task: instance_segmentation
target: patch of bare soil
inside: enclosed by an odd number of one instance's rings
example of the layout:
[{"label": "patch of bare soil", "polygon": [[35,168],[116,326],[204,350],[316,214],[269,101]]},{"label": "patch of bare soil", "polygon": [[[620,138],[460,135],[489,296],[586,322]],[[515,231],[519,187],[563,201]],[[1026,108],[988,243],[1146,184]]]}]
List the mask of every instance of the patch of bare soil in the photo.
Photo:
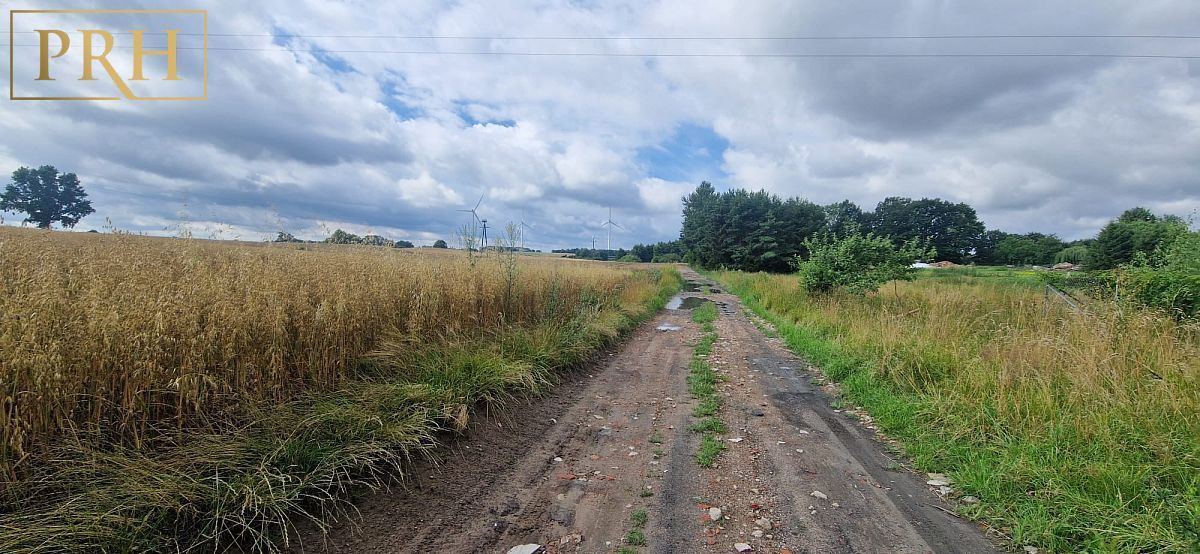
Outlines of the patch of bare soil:
[{"label": "patch of bare soil", "polygon": [[[506,552],[517,545],[538,544],[546,552],[615,552],[624,547],[643,552],[732,552],[739,543],[760,552],[994,552],[994,547],[978,528],[955,517],[921,477],[905,471],[858,421],[831,407],[828,396],[810,383],[818,374],[763,334],[744,313],[736,297],[718,292],[705,296],[719,304],[718,339],[709,363],[728,380],[722,384],[727,449],[712,469],[699,468],[694,457],[699,438],[689,430],[693,405],[686,390],[687,366],[700,332],[687,309],[668,309],[634,333],[626,343],[589,369],[571,373],[548,395],[517,407],[503,416],[483,418],[454,446],[441,465],[421,467],[407,485],[359,501],[360,517],[337,526],[327,537],[308,532],[298,550],[319,552]],[[626,544],[635,510],[647,511],[646,545]],[[684,270],[689,282],[705,282],[697,273]],[[714,506],[722,513],[715,522],[709,515]]]}]

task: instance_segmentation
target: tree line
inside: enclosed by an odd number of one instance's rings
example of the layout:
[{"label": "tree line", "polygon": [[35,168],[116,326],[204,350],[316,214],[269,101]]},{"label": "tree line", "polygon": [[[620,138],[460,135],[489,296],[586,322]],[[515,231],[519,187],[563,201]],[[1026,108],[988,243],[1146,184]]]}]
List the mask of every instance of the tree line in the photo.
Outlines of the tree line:
[{"label": "tree line", "polygon": [[855,234],[871,234],[889,239],[898,247],[916,240],[930,255],[926,261],[947,261],[959,264],[1000,265],[1049,265],[1062,262],[1086,265],[1090,269],[1109,269],[1132,262],[1139,256],[1149,256],[1188,229],[1187,223],[1177,216],[1158,216],[1141,207],[1128,210],[1105,227],[1096,238],[1066,242],[1052,234],[1036,233],[1017,234],[986,228],[971,205],[932,198],[888,197],[869,212],[848,200],[824,206],[799,198],[783,198],[767,192],[738,189],[720,192],[705,181],[683,199],[683,223],[678,243],[662,243],[678,252],[683,260],[704,268],[724,268],[748,271],[787,272],[795,270],[797,260],[809,259],[807,241],[825,237],[842,238]]}]

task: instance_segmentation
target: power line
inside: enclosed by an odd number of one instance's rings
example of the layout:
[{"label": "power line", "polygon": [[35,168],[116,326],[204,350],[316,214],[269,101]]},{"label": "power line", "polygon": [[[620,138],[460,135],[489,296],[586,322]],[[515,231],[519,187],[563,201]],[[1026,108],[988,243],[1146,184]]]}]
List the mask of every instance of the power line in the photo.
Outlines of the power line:
[{"label": "power line", "polygon": [[[935,35],[799,35],[777,36],[570,36],[514,35],[404,35],[346,34],[303,34],[281,33],[276,34],[230,33],[207,33],[209,37],[299,38],[346,38],[369,39],[430,40],[546,40],[551,41],[574,40],[634,40],[649,41],[653,40],[674,41],[714,40],[729,41],[737,40],[750,41],[758,40],[767,41],[906,40],[1051,39],[1152,39],[1175,40],[1200,40],[1200,35],[1146,34],[957,34]],[[204,36],[204,33],[182,33],[178,36]],[[147,35],[160,35],[165,33],[147,31]],[[31,34],[36,31],[15,31]],[[131,34],[126,31],[112,34]]]},{"label": "power line", "polygon": [[[880,52],[846,53],[781,52],[755,53],[627,52],[547,52],[525,51],[462,51],[428,50],[340,49],[318,49],[235,47],[177,47],[178,50],[238,51],[253,51],[321,54],[380,54],[413,55],[480,56],[556,57],[681,58],[882,58],[1089,58],[1112,59],[1178,59],[1183,60],[1200,59],[1200,55],[1089,53],[1024,53],[1010,52],[988,53],[973,52],[967,53],[902,53]],[[35,44],[16,44],[15,47],[39,47]],[[115,46],[119,49],[131,49],[125,46]],[[165,47],[146,47],[164,49]],[[0,47],[9,45],[0,43]]]}]

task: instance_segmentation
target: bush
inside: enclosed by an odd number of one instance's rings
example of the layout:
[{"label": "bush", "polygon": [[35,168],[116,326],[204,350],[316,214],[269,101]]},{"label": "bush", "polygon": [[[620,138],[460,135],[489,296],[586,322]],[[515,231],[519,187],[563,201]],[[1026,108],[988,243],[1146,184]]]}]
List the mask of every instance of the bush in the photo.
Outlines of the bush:
[{"label": "bush", "polygon": [[805,246],[810,254],[809,260],[799,263],[799,276],[806,290],[816,293],[826,293],[838,287],[860,295],[876,291],[882,284],[895,280],[912,280],[914,271],[911,267],[912,261],[934,255],[927,249],[921,247],[913,240],[898,249],[889,238],[872,234],[863,235],[856,232],[843,238],[829,237],[805,241]]},{"label": "bush", "polygon": [[632,254],[626,254],[618,259],[617,262],[636,263],[641,263],[641,259],[636,256]]},{"label": "bush", "polygon": [[679,254],[673,253],[663,254],[656,255],[651,259],[652,263],[678,263],[682,262],[682,258]]},{"label": "bush", "polygon": [[1200,274],[1168,270],[1158,270],[1147,268],[1131,268],[1114,273],[1115,279],[1124,295],[1146,306],[1163,310],[1179,319],[1200,317]]}]

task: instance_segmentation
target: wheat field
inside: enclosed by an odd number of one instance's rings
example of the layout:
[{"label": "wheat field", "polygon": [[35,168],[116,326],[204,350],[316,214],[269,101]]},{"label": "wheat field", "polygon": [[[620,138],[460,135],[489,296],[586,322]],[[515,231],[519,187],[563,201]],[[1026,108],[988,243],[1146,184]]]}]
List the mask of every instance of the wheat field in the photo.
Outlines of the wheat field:
[{"label": "wheat field", "polygon": [[642,302],[655,288],[630,270],[560,259],[424,249],[410,250],[322,245],[241,245],[211,241],[55,232],[0,228],[0,449],[0,472],[12,478],[43,446],[68,433],[101,436],[106,442],[136,448],[167,429],[178,429],[225,417],[247,404],[282,401],[298,393],[333,389],[355,375],[381,340],[401,349],[574,317],[582,310]]}]

